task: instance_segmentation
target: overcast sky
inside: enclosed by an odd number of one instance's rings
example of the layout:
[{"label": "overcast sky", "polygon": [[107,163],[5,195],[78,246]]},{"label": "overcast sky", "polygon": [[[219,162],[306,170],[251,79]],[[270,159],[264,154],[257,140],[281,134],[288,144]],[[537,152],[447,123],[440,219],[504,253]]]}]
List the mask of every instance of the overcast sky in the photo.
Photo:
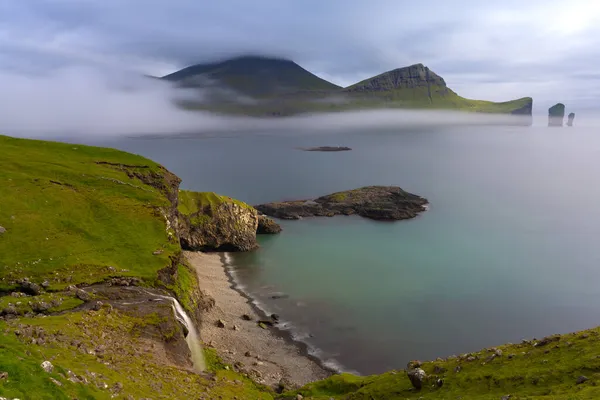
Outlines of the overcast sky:
[{"label": "overcast sky", "polygon": [[218,0],[0,0],[0,69],[21,74],[33,74],[82,65],[158,75],[162,75],[191,64],[239,54],[257,53],[290,58],[315,73],[340,85],[346,85],[387,70],[421,62],[445,78],[449,86],[465,97],[501,100],[533,95],[537,109],[561,101],[574,108],[597,108],[600,95],[600,0],[505,0],[501,1],[429,0],[425,2],[396,0]]}]

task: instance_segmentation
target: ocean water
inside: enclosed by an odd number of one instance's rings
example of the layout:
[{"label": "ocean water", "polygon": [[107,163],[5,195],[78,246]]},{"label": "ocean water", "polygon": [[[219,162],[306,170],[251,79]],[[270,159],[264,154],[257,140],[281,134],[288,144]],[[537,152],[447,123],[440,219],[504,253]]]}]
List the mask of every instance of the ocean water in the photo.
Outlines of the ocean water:
[{"label": "ocean water", "polygon": [[[311,133],[299,131],[266,134],[252,133],[213,137],[104,140],[102,144],[138,153],[156,160],[183,178],[182,188],[201,191],[216,191],[254,204],[278,200],[308,198],[365,185],[396,185],[429,199],[431,209],[413,220],[390,223],[370,221],[356,216],[282,221],[283,234],[260,238],[261,248],[256,252],[230,255],[231,267],[244,289],[267,311],[277,313],[296,337],[306,342],[317,355],[342,369],[367,374],[404,367],[410,359],[433,359],[533,337],[584,329],[600,324],[600,132],[592,128],[552,129],[537,127],[472,127],[389,131]],[[302,152],[296,147],[321,145],[350,146],[353,151],[336,153]],[[286,294],[283,298],[272,299],[273,294]]]}]

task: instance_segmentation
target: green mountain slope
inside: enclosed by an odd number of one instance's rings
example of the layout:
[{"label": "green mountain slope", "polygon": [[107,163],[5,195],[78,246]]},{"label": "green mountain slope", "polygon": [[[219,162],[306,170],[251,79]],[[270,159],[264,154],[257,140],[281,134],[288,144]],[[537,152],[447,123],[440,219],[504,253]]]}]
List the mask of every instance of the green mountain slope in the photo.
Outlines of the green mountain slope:
[{"label": "green mountain slope", "polygon": [[[162,78],[184,87],[212,89],[209,102],[188,100],[180,104],[187,108],[214,111],[219,113],[264,116],[281,116],[315,112],[328,112],[370,109],[392,108],[447,109],[474,112],[507,114],[532,116],[532,98],[526,97],[501,103],[463,98],[447,86],[445,80],[422,64],[418,64],[386,72],[344,88],[339,87],[315,76],[290,60],[248,56],[210,64],[202,64],[189,67]],[[254,99],[256,101],[237,101],[235,95],[218,93],[218,89],[229,89]],[[530,124],[531,120],[523,119],[521,123]]]},{"label": "green mountain slope", "polygon": [[341,88],[311,73],[290,60],[255,56],[244,56],[218,62],[194,65],[163,77],[164,80],[175,82],[184,87],[208,87],[221,84],[242,94],[257,97],[266,97],[286,93],[304,91],[329,91]]}]

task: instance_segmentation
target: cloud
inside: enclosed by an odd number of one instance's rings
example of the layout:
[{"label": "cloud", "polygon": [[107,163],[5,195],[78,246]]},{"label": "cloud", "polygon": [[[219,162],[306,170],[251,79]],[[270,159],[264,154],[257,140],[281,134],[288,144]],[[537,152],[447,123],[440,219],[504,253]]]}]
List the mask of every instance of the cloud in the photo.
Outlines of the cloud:
[{"label": "cloud", "polygon": [[291,58],[315,73],[338,84],[347,85],[387,70],[419,62],[428,65],[463,96],[496,100],[505,100],[529,95],[534,96],[541,112],[546,105],[567,99],[575,107],[587,107],[591,102],[598,105],[597,80],[589,77],[600,60],[600,3],[583,0],[573,0],[567,4],[562,0],[506,0],[499,2],[430,0],[426,5],[412,1],[386,0],[347,0],[287,2],[276,0],[201,2],[190,0],[30,0],[0,2],[0,69],[36,74],[52,69],[91,66],[141,73],[161,75],[191,64],[244,53],[257,53]]}]

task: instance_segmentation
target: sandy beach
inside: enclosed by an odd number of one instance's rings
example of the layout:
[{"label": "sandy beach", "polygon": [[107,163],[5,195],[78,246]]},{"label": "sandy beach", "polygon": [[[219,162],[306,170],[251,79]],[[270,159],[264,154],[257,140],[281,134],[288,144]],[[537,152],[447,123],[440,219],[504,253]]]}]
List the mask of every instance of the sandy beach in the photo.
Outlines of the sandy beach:
[{"label": "sandy beach", "polygon": [[[247,298],[233,288],[232,283],[219,254],[211,254],[195,252],[186,252],[185,254],[190,263],[197,271],[201,289],[215,299],[215,306],[204,314],[200,334],[204,345],[215,348],[224,361],[232,365],[237,364],[258,382],[273,386],[277,385],[283,378],[295,385],[301,385],[330,376],[331,372],[324,369],[314,360],[304,354],[300,346],[286,339],[273,327],[261,328],[256,321],[266,318],[254,309]],[[216,326],[220,319],[225,323],[225,328]],[[250,321],[241,318],[245,314],[251,317]]]}]

